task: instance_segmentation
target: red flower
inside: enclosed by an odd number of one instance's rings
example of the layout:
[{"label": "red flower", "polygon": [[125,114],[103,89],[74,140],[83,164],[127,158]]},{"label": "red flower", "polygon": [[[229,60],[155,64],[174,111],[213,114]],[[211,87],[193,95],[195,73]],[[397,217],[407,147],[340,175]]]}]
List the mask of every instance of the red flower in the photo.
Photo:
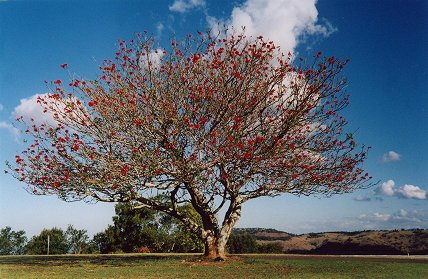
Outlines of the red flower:
[{"label": "red flower", "polygon": [[252,157],[252,154],[250,152],[246,152],[243,157],[246,159],[248,159]]},{"label": "red flower", "polygon": [[69,65],[65,63],[63,64],[61,64],[60,67],[65,68]]},{"label": "red flower", "polygon": [[55,79],[54,84],[61,85],[62,84],[61,80],[56,80]]},{"label": "red flower", "polygon": [[144,122],[141,120],[133,120],[133,123],[136,125],[140,125]]},{"label": "red flower", "polygon": [[241,117],[235,116],[234,119],[235,122],[239,122],[243,121],[243,118]]},{"label": "red flower", "polygon": [[199,123],[202,125],[206,125],[204,124],[208,122],[208,118],[203,117],[199,119]]},{"label": "red flower", "polygon": [[233,72],[232,75],[233,76],[239,79],[243,78],[242,77],[241,74],[237,72]]},{"label": "red flower", "polygon": [[78,151],[79,149],[79,147],[76,143],[72,148],[73,151]]},{"label": "red flower", "polygon": [[121,168],[121,172],[122,176],[126,176],[128,170],[128,166],[126,165]]},{"label": "red flower", "polygon": [[201,55],[199,54],[194,54],[192,57],[192,62],[195,63],[201,58]]}]

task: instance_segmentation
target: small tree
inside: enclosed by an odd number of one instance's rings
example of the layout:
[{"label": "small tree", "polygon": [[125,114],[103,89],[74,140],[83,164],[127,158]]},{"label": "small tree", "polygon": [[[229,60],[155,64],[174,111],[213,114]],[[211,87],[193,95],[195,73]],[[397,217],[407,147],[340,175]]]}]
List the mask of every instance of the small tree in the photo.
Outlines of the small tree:
[{"label": "small tree", "polygon": [[105,232],[100,232],[94,235],[92,241],[91,239],[91,244],[94,248],[93,250],[102,254],[105,254],[114,252],[118,249],[115,249],[117,248],[112,246],[113,239],[109,238],[108,232],[107,228]]},{"label": "small tree", "polygon": [[81,230],[75,229],[72,225],[68,225],[67,229],[65,233],[69,249],[69,252],[75,254],[80,254],[84,252],[87,252],[89,243],[89,238],[87,234],[87,231],[83,229]]},{"label": "small tree", "polygon": [[22,230],[18,231],[13,231],[10,227],[6,226],[5,228],[1,229],[0,234],[0,255],[19,255],[24,254],[24,248],[27,241],[27,237],[25,235],[25,231]]},{"label": "small tree", "polygon": [[44,255],[48,253],[48,237],[49,239],[49,254],[66,254],[69,249],[67,241],[66,236],[63,230],[58,228],[54,228],[50,229],[43,229],[41,233],[37,236],[33,236],[27,244],[26,247],[26,254],[35,254]]},{"label": "small tree", "polygon": [[[87,80],[73,76],[68,89],[61,80],[54,80],[50,95],[39,97],[38,101],[52,121],[40,123],[35,119],[18,118],[32,141],[28,149],[16,156],[16,165],[9,164],[14,176],[29,185],[29,190],[36,195],[53,194],[66,201],[83,199],[107,202],[131,202],[163,212],[179,220],[205,243],[205,255],[211,258],[224,258],[225,246],[233,227],[241,216],[241,207],[244,202],[264,196],[272,197],[284,193],[299,195],[321,194],[326,196],[351,192],[366,185],[367,178],[360,166],[366,156],[367,147],[358,149],[351,133],[345,133],[346,120],[338,113],[348,105],[348,95],[344,92],[345,80],[339,76],[346,63],[332,57],[323,59],[318,54],[309,66],[303,61],[294,64],[292,55],[283,55],[275,44],[261,38],[248,38],[241,34],[214,37],[201,34],[179,42],[172,42],[170,49],[154,49],[153,39],[140,37],[127,43],[121,40],[114,61],[106,60],[100,68],[102,73],[98,80]],[[180,210],[178,204],[189,203],[202,221],[201,225],[193,215]],[[160,194],[169,199],[157,199]]]}]

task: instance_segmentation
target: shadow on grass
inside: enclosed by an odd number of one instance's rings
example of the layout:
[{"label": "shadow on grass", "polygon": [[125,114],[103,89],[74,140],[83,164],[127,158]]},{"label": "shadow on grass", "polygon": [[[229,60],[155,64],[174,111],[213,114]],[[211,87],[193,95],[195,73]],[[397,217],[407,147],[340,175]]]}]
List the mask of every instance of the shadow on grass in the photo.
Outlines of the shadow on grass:
[{"label": "shadow on grass", "polygon": [[200,257],[199,255],[169,255],[171,254],[157,255],[146,254],[138,255],[133,254],[131,255],[125,255],[121,254],[122,255],[46,255],[36,255],[14,256],[4,256],[0,257],[0,264],[32,265],[35,266],[53,266],[76,265],[92,264],[106,266],[130,266],[143,263],[170,260],[189,260]]},{"label": "shadow on grass", "polygon": [[[65,266],[74,265],[81,266],[87,264],[118,267],[131,266],[140,264],[155,263],[161,261],[175,261],[196,264],[200,263],[204,265],[208,263],[204,257],[199,254],[105,254],[100,255],[89,254],[87,255],[35,255],[13,256],[0,256],[0,264],[7,264],[39,266]],[[239,261],[248,264],[269,264],[273,261],[343,261],[347,262],[351,261],[366,262],[382,262],[421,263],[428,264],[428,257],[415,258],[390,256],[341,256],[333,255],[329,256],[323,255],[293,255],[277,254],[273,255],[265,254],[242,254],[240,255],[230,255],[226,262],[233,261]]]}]

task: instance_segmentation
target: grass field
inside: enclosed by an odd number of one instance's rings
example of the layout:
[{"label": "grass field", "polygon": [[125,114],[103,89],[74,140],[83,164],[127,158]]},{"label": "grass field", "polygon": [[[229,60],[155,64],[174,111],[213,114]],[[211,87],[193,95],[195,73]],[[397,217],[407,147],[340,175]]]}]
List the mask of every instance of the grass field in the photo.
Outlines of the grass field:
[{"label": "grass field", "polygon": [[0,278],[127,278],[214,278],[218,279],[237,278],[372,278],[428,278],[428,258],[371,257],[346,257],[314,256],[270,255],[243,255],[231,257],[225,262],[207,262],[194,255],[148,254],[128,254],[124,255],[84,255],[72,256],[68,255],[58,256],[0,256]]}]

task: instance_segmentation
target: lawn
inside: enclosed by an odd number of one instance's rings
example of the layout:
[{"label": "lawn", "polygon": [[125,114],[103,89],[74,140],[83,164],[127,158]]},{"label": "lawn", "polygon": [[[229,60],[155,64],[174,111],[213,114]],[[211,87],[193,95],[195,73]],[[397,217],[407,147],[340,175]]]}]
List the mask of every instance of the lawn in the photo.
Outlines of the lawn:
[{"label": "lawn", "polygon": [[246,255],[234,256],[225,262],[207,262],[194,255],[160,254],[130,254],[125,255],[84,255],[72,256],[68,255],[58,256],[0,256],[0,278],[127,278],[214,278],[218,279],[237,278],[373,278],[428,278],[428,258],[362,257],[347,257],[272,255]]}]

